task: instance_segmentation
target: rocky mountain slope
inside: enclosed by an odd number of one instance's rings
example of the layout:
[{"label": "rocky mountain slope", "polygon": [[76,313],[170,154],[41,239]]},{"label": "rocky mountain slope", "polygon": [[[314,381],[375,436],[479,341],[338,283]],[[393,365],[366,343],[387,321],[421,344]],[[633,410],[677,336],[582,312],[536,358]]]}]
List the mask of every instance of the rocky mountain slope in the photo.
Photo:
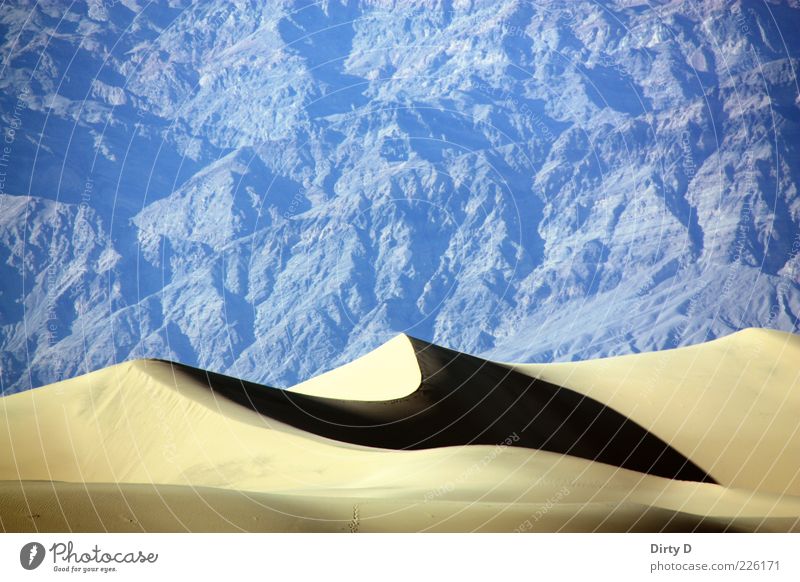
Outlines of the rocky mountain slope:
[{"label": "rocky mountain slope", "polygon": [[3,392],[23,390],[131,358],[163,357],[282,387],[352,359],[402,331],[465,352],[506,360],[566,360],[674,347],[714,338],[748,326],[795,330],[800,307],[800,91],[798,87],[800,7],[795,0],[709,2],[375,1],[154,3],[92,0],[87,3],[20,2],[0,12],[2,41],[0,179],[0,377]]}]

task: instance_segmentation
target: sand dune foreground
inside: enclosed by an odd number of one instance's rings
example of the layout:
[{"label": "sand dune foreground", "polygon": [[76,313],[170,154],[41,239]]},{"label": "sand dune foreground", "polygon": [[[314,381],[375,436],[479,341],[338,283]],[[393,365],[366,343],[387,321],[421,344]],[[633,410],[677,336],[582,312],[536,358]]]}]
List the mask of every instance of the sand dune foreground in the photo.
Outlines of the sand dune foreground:
[{"label": "sand dune foreground", "polygon": [[66,381],[0,399],[0,530],[9,531],[792,531],[800,531],[800,336],[752,328],[706,344],[673,350],[583,362],[521,365],[489,362],[401,335],[359,360],[287,390],[274,389],[164,361],[135,360]]}]

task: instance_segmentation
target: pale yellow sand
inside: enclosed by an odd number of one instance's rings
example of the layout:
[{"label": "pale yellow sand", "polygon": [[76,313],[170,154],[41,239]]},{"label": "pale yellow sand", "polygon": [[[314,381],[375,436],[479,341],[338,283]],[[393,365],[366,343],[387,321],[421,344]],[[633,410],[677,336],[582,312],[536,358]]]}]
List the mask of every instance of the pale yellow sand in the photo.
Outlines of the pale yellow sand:
[{"label": "pale yellow sand", "polygon": [[454,501],[445,498],[424,502],[395,497],[388,491],[359,490],[298,494],[246,492],[215,488],[136,484],[81,484],[57,482],[0,482],[0,531],[112,531],[116,532],[199,531],[289,532],[300,531],[345,532],[465,532],[708,531],[758,531],[773,532],[800,531],[797,505],[765,496],[735,493],[718,486],[704,485],[705,491],[696,491],[690,483],[678,483],[673,492],[661,497],[691,498],[699,513],[692,513],[691,507],[680,511],[669,508],[671,503],[652,502],[664,484],[658,483],[651,492],[644,485],[642,499],[609,485],[598,500],[590,496],[599,489],[577,485],[554,497],[536,502]]},{"label": "pale yellow sand", "polygon": [[421,375],[411,343],[405,335],[399,335],[368,354],[354,361],[292,387],[291,391],[313,396],[319,396],[331,398],[372,401],[391,400],[401,398],[415,392],[421,381]]},{"label": "pale yellow sand", "polygon": [[[10,531],[439,531],[607,531],[689,529],[797,530],[800,505],[797,488],[798,454],[797,411],[798,338],[784,334],[750,331],[694,348],[583,363],[518,367],[528,373],[554,380],[604,401],[648,427],[710,472],[722,485],[672,481],[553,453],[515,448],[476,446],[413,451],[390,451],[342,444],[299,431],[220,398],[195,379],[163,362],[139,361],[122,364],[75,379],[0,399],[0,527]],[[375,399],[397,397],[420,373],[402,336],[345,372],[332,372],[307,384],[316,395],[343,397],[341,378],[357,383],[359,396],[375,387]],[[415,370],[397,370],[390,382],[381,377],[394,358]]]},{"label": "pale yellow sand", "polygon": [[632,419],[666,441],[709,473],[721,484],[757,490],[800,495],[800,336],[768,330],[750,329],[710,342],[686,348],[597,360],[555,364],[511,365],[518,371],[574,389],[608,405]]}]

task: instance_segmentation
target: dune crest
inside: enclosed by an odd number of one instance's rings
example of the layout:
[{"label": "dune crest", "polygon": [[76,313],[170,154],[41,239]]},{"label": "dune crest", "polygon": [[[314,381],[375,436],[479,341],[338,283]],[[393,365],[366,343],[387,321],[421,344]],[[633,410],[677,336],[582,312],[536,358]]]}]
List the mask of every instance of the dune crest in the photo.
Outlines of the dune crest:
[{"label": "dune crest", "polygon": [[290,391],[311,396],[364,401],[379,401],[397,399],[407,396],[417,390],[422,379],[414,348],[408,336],[400,334],[371,352],[349,363],[291,387]]},{"label": "dune crest", "polygon": [[0,524],[7,531],[522,531],[797,531],[800,506],[797,478],[800,438],[797,431],[799,338],[786,334],[749,330],[707,344],[662,352],[563,364],[497,364],[400,335],[358,361],[285,392],[165,361],[141,360],[124,363],[77,378],[0,399]]},{"label": "dune crest", "polygon": [[573,389],[603,402],[650,430],[707,470],[721,483],[729,486],[796,495],[800,493],[800,336],[772,330],[747,329],[707,343],[676,349],[579,362],[544,364],[508,364],[516,371]]}]

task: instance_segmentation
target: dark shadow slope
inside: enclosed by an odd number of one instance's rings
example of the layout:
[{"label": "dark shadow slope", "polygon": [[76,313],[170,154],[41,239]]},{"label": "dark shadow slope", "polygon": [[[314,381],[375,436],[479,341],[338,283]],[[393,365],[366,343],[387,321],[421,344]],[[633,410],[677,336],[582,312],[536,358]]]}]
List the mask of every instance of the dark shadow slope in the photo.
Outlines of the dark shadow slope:
[{"label": "dark shadow slope", "polygon": [[379,402],[341,400],[308,396],[268,387],[178,364],[179,369],[201,380],[217,393],[262,414],[311,433],[344,442],[389,449],[418,449],[474,444],[493,445],[511,441],[511,445],[567,454],[658,476],[694,481],[715,482],[704,471],[666,443],[626,417],[599,402],[566,388],[528,377],[497,364],[411,338],[422,373],[422,383],[418,390],[404,398]]}]

